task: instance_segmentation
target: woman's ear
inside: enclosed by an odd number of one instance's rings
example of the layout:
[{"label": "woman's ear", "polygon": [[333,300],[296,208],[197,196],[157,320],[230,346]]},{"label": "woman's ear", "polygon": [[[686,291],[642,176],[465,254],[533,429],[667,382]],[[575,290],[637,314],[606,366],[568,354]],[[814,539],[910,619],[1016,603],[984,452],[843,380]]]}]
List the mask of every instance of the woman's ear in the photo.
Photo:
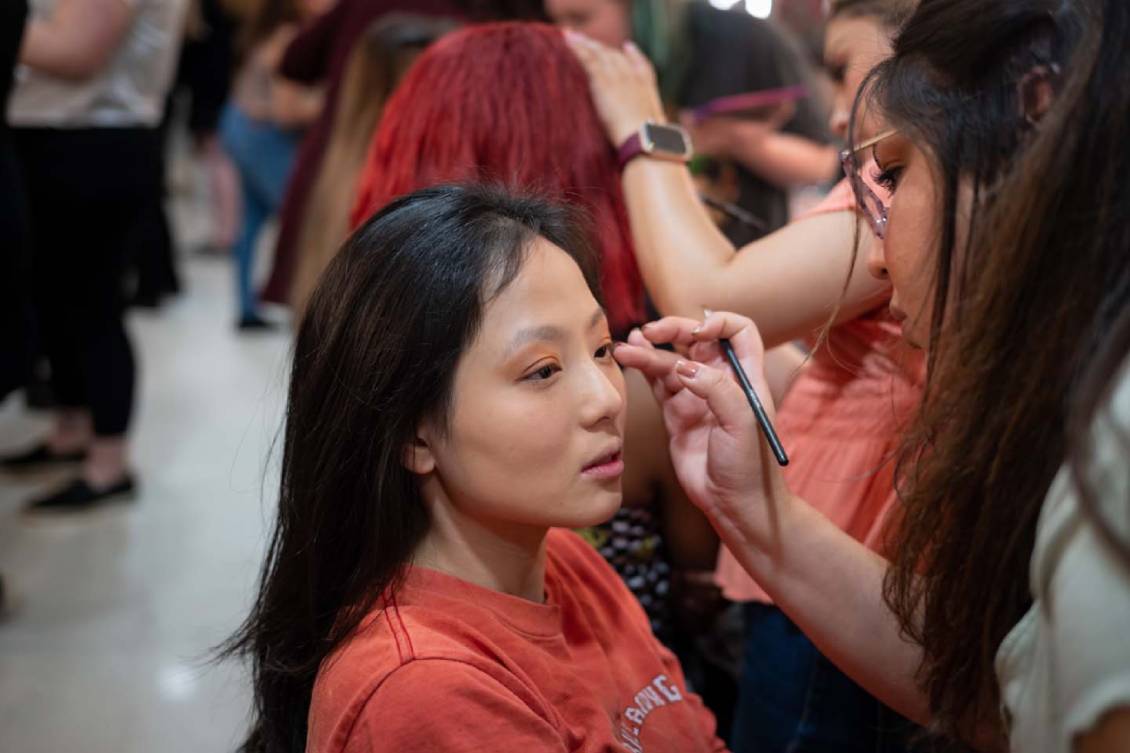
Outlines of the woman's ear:
[{"label": "woman's ear", "polygon": [[1056,85],[1059,74],[1059,67],[1053,64],[1035,66],[1022,78],[1018,86],[1018,99],[1022,115],[1028,124],[1035,125],[1041,121],[1054,102],[1056,94]]},{"label": "woman's ear", "polygon": [[402,462],[407,469],[414,474],[424,476],[435,470],[436,460],[429,441],[430,433],[425,426],[421,426],[418,430],[416,435],[411,441],[407,443],[404,449]]}]

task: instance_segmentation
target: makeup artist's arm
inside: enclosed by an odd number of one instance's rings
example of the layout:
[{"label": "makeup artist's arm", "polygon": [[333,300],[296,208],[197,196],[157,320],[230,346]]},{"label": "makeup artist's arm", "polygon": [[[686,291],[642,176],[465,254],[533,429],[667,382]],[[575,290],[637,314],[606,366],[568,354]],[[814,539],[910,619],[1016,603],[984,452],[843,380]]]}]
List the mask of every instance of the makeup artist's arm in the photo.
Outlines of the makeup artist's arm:
[{"label": "makeup artist's arm", "polygon": [[[883,600],[883,582],[888,564],[788,490],[716,342],[720,337],[728,337],[771,415],[773,410],[763,372],[763,347],[753,322],[730,313],[715,313],[704,322],[670,317],[632,334],[629,345],[616,348],[615,357],[623,366],[640,369],[653,385],[654,393],[663,406],[676,473],[690,497],[702,509],[739,562],[825,655],[869,692],[905,716],[923,725],[930,720],[928,700],[915,678],[922,659],[921,648],[903,638],[896,617]],[[1003,741],[992,736],[987,725],[969,735],[983,751],[999,749]],[[651,344],[670,342],[689,346],[688,361],[680,368],[678,355],[655,349]]]},{"label": "makeup artist's arm", "polygon": [[81,80],[94,76],[105,66],[123,41],[132,21],[136,3],[129,0],[60,0],[53,8],[50,15],[29,21],[20,51],[20,62],[41,72],[64,79]]},{"label": "makeup artist's arm", "polygon": [[[855,242],[855,215],[851,211],[819,215],[792,224],[736,252],[701,205],[689,173],[683,165],[640,157],[626,166],[622,181],[638,263],[648,291],[660,312],[671,315],[700,316],[702,307],[739,312],[757,321],[766,342],[771,346],[805,336],[824,325],[841,299]],[[612,141],[619,145],[646,120],[664,120],[650,67],[637,51],[625,54],[569,34],[570,43],[588,72],[594,100]],[[870,236],[865,232],[837,318],[839,322],[851,319],[881,303],[887,286],[871,277],[865,267]]]}]

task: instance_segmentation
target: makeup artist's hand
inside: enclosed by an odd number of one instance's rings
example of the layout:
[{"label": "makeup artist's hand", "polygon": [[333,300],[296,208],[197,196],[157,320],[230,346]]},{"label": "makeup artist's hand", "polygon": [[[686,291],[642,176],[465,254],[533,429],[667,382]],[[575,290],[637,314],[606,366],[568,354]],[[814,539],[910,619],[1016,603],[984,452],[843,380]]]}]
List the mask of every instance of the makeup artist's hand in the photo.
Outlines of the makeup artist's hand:
[{"label": "makeup artist's hand", "polygon": [[[704,322],[671,316],[632,332],[627,344],[616,347],[615,357],[623,366],[640,370],[650,383],[662,407],[670,439],[670,449],[675,470],[687,494],[705,512],[725,542],[732,547],[773,547],[780,508],[791,501],[772,455],[759,430],[756,419],[717,341],[728,337],[771,418],[775,411],[764,375],[764,348],[759,334],[750,319],[726,312],[709,315]],[[686,356],[657,349],[653,345],[667,343],[688,347]]]},{"label": "makeup artist's hand", "polygon": [[633,43],[627,42],[622,50],[605,46],[579,33],[566,30],[563,35],[588,75],[591,94],[598,113],[613,146],[619,147],[648,120],[659,123],[666,121],[658,90],[655,74],[650,62]]}]

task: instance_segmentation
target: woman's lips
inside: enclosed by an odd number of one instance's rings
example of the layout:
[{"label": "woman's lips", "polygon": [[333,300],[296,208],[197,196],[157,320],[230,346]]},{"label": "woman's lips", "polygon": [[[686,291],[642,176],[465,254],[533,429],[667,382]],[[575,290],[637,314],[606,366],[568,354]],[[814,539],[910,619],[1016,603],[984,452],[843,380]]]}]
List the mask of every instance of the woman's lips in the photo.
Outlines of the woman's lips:
[{"label": "woman's lips", "polygon": [[892,318],[901,323],[907,319],[907,314],[899,308],[893,304],[890,304],[889,309]]},{"label": "woman's lips", "polygon": [[621,452],[617,451],[586,467],[582,471],[582,475],[588,478],[602,480],[615,479],[622,475],[624,469],[624,465]]}]

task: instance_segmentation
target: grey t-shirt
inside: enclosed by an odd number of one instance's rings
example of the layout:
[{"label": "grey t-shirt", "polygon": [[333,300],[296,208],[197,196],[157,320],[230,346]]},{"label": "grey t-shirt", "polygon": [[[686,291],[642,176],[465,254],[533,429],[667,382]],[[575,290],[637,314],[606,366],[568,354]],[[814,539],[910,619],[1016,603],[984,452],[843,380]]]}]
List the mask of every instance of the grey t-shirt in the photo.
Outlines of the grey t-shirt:
[{"label": "grey t-shirt", "polygon": [[[1092,728],[1108,712],[1130,705],[1130,574],[1081,510],[1078,494],[1069,470],[1062,469],[1051,487],[1041,514],[1030,571],[1033,607],[1005,638],[997,654],[996,667],[1012,749],[1018,753],[1070,753],[1074,737]],[[1093,425],[1094,457],[1087,467],[1087,480],[1096,493],[1103,517],[1123,540],[1130,540],[1130,370],[1125,368],[1107,409],[1100,412]]]},{"label": "grey t-shirt", "polygon": [[[65,80],[21,65],[16,72],[16,83],[8,108],[9,123],[16,127],[82,128],[87,127],[137,127],[156,126],[160,121],[179,50],[188,0],[116,0],[130,7],[132,22],[121,44],[104,67],[92,77],[79,81]],[[50,15],[59,0],[31,0],[31,18],[42,18]]]}]

